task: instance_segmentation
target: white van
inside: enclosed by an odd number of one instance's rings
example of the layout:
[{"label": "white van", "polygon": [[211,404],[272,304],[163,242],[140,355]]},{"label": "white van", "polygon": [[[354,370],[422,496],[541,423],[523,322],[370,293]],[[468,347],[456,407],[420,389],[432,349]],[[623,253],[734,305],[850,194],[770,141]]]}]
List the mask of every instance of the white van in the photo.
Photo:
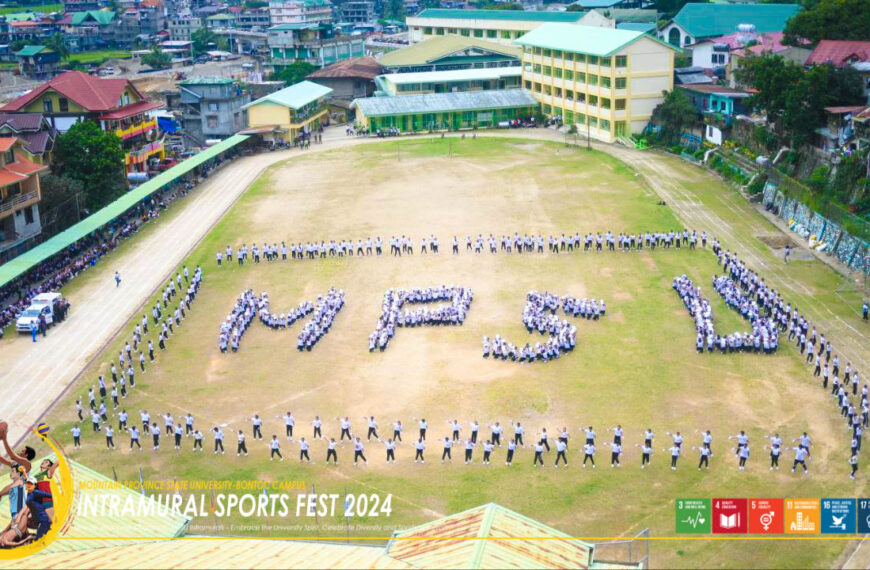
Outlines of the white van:
[{"label": "white van", "polygon": [[44,315],[47,326],[51,326],[54,321],[54,310],[57,302],[62,298],[60,293],[43,293],[34,297],[31,301],[31,305],[24,311],[19,316],[16,323],[16,330],[20,333],[29,333],[31,330],[31,323],[38,322],[40,314]]}]

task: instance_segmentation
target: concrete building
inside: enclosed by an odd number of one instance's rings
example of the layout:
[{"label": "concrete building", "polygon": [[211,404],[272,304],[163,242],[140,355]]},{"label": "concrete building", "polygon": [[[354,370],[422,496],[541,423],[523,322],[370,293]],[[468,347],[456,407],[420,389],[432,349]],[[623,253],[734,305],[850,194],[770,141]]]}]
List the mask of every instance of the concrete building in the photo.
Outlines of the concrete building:
[{"label": "concrete building", "polygon": [[170,34],[170,39],[174,41],[191,41],[193,33],[200,29],[204,26],[202,18],[189,14],[170,16],[168,27]]},{"label": "concrete building", "polygon": [[523,84],[541,103],[543,113],[552,116],[561,115],[565,124],[576,124],[578,129],[592,137],[608,142],[640,132],[646,127],[656,106],[663,102],[663,92],[673,89],[673,65],[675,48],[641,32],[589,27],[579,27],[569,24],[548,23],[541,26],[516,41],[523,46]]},{"label": "concrete building", "polygon": [[329,23],[333,22],[332,3],[328,0],[269,0],[269,9],[271,26],[286,24],[308,24]]},{"label": "concrete building", "polygon": [[518,46],[508,45],[460,36],[440,36],[396,50],[387,53],[380,57],[379,63],[391,72],[399,73],[452,70],[478,68],[520,66],[521,50]]},{"label": "concrete building", "polygon": [[340,4],[339,8],[342,22],[356,24],[364,24],[374,22],[375,18],[375,2],[367,0],[350,0]]},{"label": "concrete building", "polygon": [[120,47],[129,49],[135,46],[137,42],[146,43],[158,33],[165,29],[167,20],[163,6],[159,5],[151,6],[142,4],[135,8],[131,8],[119,13],[115,20],[114,41]]},{"label": "concrete building", "polygon": [[288,65],[296,61],[306,61],[319,67],[323,67],[339,61],[354,57],[365,56],[365,39],[359,36],[334,36],[331,24],[282,24],[268,29],[268,44],[271,54],[270,66],[277,67]]},{"label": "concrete building", "polygon": [[304,132],[310,132],[328,123],[328,108],[327,99],[333,90],[309,81],[303,81],[249,103],[242,108],[247,109],[248,121],[248,131],[260,133],[266,141],[280,139],[291,142]]},{"label": "concrete building", "polygon": [[76,121],[91,120],[97,122],[103,130],[113,132],[121,139],[125,153],[125,164],[128,171],[143,171],[146,167],[147,160],[155,156],[164,157],[165,151],[157,126],[157,120],[149,116],[148,112],[164,107],[164,103],[148,101],[129,79],[102,79],[77,71],[68,71],[41,85],[0,108],[0,112],[11,113],[42,113],[56,130],[66,132]]},{"label": "concrete building", "polygon": [[672,22],[659,31],[659,37],[672,45],[680,47],[690,46],[706,39],[739,32],[738,26],[751,27],[754,32],[763,33],[782,32],[787,21],[801,9],[799,4],[767,4],[745,3],[725,4],[712,3],[706,4],[688,3],[677,13]]},{"label": "concrete building", "polygon": [[48,170],[47,166],[33,161],[25,149],[25,142],[14,136],[2,136],[0,140],[0,264],[9,257],[26,249],[30,243],[42,230],[39,212],[39,203],[41,199],[40,179],[39,174]]},{"label": "concrete building", "polygon": [[181,120],[184,135],[189,138],[198,146],[204,146],[206,140],[228,138],[246,127],[244,107],[250,100],[250,96],[237,82],[229,78],[200,76],[177,82],[181,94],[180,103],[182,114]]},{"label": "concrete building", "polygon": [[43,45],[27,45],[15,53],[21,75],[33,79],[44,80],[53,77],[60,62],[60,57],[58,53],[51,49]]},{"label": "concrete building", "polygon": [[240,12],[236,16],[236,27],[247,30],[251,30],[264,31],[270,27],[271,23],[270,11],[266,6],[262,8],[247,8]]},{"label": "concrete building", "polygon": [[595,11],[583,12],[556,12],[509,10],[425,9],[419,15],[407,17],[408,39],[411,44],[435,37],[449,35],[456,35],[510,45],[519,37],[545,23],[560,23],[613,28],[615,25],[614,21]]},{"label": "concrete building", "polygon": [[521,74],[523,70],[519,67],[505,67],[503,68],[491,68],[409,73],[380,75],[375,81],[379,94],[390,96],[420,94],[516,89],[522,86]]},{"label": "concrete building", "polygon": [[327,66],[308,75],[306,79],[332,89],[330,96],[331,101],[337,99],[349,102],[357,98],[373,96],[375,89],[375,78],[383,72],[383,67],[372,57],[360,57],[344,60]]}]

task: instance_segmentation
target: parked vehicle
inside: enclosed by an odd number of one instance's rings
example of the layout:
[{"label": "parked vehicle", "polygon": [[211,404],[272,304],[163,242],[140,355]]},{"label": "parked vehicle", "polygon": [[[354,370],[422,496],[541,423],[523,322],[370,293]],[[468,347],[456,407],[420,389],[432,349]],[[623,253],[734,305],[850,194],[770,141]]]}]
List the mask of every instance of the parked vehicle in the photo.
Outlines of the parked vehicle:
[{"label": "parked vehicle", "polygon": [[20,333],[29,333],[31,329],[31,323],[38,323],[41,315],[45,318],[46,325],[50,327],[55,322],[64,317],[58,314],[66,310],[60,306],[66,303],[63,299],[60,293],[44,293],[38,295],[33,298],[29,307],[20,314],[16,322],[16,330]]}]

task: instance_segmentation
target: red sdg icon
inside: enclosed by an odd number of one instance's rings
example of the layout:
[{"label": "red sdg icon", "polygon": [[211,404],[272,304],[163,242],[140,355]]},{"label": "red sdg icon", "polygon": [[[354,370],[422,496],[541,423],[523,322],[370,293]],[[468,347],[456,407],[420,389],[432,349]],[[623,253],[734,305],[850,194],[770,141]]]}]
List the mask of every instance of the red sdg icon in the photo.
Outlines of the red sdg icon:
[{"label": "red sdg icon", "polygon": [[783,499],[779,498],[773,498],[769,499],[750,499],[748,511],[748,529],[750,534],[782,534],[784,531],[784,516]]},{"label": "red sdg icon", "polygon": [[714,498],[712,502],[712,530],[714,534],[732,534],[739,533],[743,534],[747,533],[747,499],[726,499]]}]

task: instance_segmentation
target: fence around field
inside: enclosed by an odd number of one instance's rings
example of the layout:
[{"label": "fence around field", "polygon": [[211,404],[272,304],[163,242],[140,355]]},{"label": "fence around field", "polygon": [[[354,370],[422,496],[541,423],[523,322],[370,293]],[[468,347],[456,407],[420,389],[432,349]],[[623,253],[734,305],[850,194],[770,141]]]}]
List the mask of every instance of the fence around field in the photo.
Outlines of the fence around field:
[{"label": "fence around field", "polygon": [[[850,268],[870,275],[870,244],[864,239],[853,234],[853,228],[851,224],[845,226],[840,222],[843,218],[839,210],[825,210],[825,213],[834,212],[830,217],[819,212],[791,194],[788,188],[784,189],[773,181],[768,181],[763,190],[763,202],[764,206],[789,224],[790,229],[808,241],[808,246],[832,256]],[[865,222],[864,230],[870,229]]]},{"label": "fence around field", "polygon": [[596,564],[609,564],[615,567],[623,566],[628,567],[649,568],[649,529],[645,529],[633,537],[627,537],[623,540],[617,540],[595,544],[593,559]]}]

